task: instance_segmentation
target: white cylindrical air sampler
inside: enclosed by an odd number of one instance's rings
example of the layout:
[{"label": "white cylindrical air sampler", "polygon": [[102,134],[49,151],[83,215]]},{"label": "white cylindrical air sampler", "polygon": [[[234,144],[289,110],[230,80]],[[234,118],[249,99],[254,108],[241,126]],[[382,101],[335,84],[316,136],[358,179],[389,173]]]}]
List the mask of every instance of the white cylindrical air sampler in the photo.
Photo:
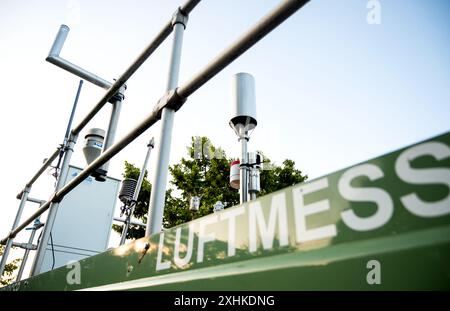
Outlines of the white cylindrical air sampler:
[{"label": "white cylindrical air sampler", "polygon": [[88,165],[90,164],[101,154],[105,135],[105,131],[101,129],[97,128],[93,128],[88,130],[85,136],[85,141],[83,149],[83,152]]},{"label": "white cylindrical air sampler", "polygon": [[257,124],[256,115],[255,85],[255,81],[252,75],[245,73],[236,73],[233,78],[233,109],[231,119],[229,124],[234,130],[238,136],[242,135],[255,128]]}]

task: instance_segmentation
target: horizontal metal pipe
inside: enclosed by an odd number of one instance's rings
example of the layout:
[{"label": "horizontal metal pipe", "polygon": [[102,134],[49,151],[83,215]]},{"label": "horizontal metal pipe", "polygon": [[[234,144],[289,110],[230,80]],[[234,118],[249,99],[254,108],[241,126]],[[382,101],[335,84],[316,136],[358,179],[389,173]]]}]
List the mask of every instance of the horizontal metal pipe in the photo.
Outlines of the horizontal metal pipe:
[{"label": "horizontal metal pipe", "polygon": [[41,204],[43,204],[47,201],[38,199],[30,197],[29,197],[28,196],[27,201],[34,203]]},{"label": "horizontal metal pipe", "polygon": [[112,83],[86,70],[58,56],[50,55],[45,60],[65,70],[70,72],[75,75],[96,85],[105,89],[109,89],[112,85]]},{"label": "horizontal metal pipe", "polygon": [[[59,154],[60,150],[60,148],[57,148],[53,154],[44,162],[42,166],[39,170],[26,185],[26,187],[31,187],[34,183],[40,176],[51,164],[56,158]],[[23,189],[16,197],[17,199],[21,199],[23,193]]]},{"label": "horizontal metal pipe", "polygon": [[119,90],[136,71],[145,61],[160,45],[170,34],[172,31],[172,25],[170,20],[163,28],[153,41],[147,46],[144,50],[130,66],[115,82],[97,104],[73,130],[73,134],[78,135],[81,131],[87,124],[101,109],[108,101],[111,97],[115,95]]},{"label": "horizontal metal pipe", "polygon": [[66,25],[61,25],[55,39],[48,56],[46,60],[51,63],[76,75],[94,84],[103,88],[108,89],[111,87],[112,83],[111,83],[84,69],[60,57],[59,55],[64,45],[66,39],[70,30],[70,28]]},{"label": "horizontal metal pipe", "polygon": [[[83,176],[83,178],[76,178],[59,192],[54,194],[53,198],[47,202],[23,223],[14,230],[10,232],[9,236],[14,237],[36,218],[47,210],[52,202],[62,198],[65,194],[71,190],[78,184],[73,183],[76,179],[79,183],[96,169],[106,162],[149,127],[158,121],[160,117],[160,108],[152,112],[146,119],[123,139],[115,144],[82,172],[87,172],[79,177]],[[106,93],[97,104],[72,131],[72,136],[77,136],[88,123],[108,101],[112,97],[117,93],[120,89],[135,72],[161,44],[171,33],[173,28],[171,19],[162,29],[149,45],[143,51],[130,66],[111,86]],[[189,14],[200,1],[198,0],[188,0],[182,7],[183,13]],[[32,184],[48,165],[40,171],[41,172],[26,185]],[[56,45],[59,46],[58,54],[64,43],[65,37]],[[59,155],[59,149],[52,156],[52,160],[49,164]],[[7,239],[0,240],[0,244],[5,244]],[[67,191],[69,184],[72,188]],[[122,145],[123,141],[126,145]],[[17,197],[21,198],[21,194]]]},{"label": "horizontal metal pipe", "polygon": [[28,250],[35,250],[37,249],[37,245],[33,245],[32,243],[19,243],[13,242],[13,246],[16,247],[17,247]]},{"label": "horizontal metal pipe", "polygon": [[[145,225],[144,223],[132,220],[130,220],[130,224],[135,225],[141,226],[145,228],[146,227],[146,223]],[[126,223],[126,219],[124,219],[117,217],[112,218],[116,221],[124,223]]]},{"label": "horizontal metal pipe", "polygon": [[[235,53],[243,53],[268,33],[308,2],[310,0],[290,0],[285,1],[261,20],[248,32],[245,35],[208,65],[198,74],[180,89],[175,92],[179,99],[172,103],[168,100],[168,104],[173,104],[179,107],[183,105],[183,99],[185,99],[241,54]],[[103,153],[94,161],[89,165],[76,177],[59,191],[47,202],[21,225],[11,232],[8,237],[0,241],[0,244],[4,244],[8,238],[13,238],[30,223],[48,209],[51,202],[59,202],[68,193],[99,167],[108,161],[130,143],[154,124],[161,118],[161,111],[168,105],[161,105],[160,100],[157,104],[155,109],[140,123],[125,136]],[[109,93],[119,80],[118,80],[107,93]],[[132,66],[127,71],[131,70]]]},{"label": "horizontal metal pipe", "polygon": [[200,3],[201,0],[188,0],[190,1],[186,1],[180,8],[180,9],[183,13],[187,15],[194,9],[196,5]]},{"label": "horizontal metal pipe", "polygon": [[309,1],[310,0],[288,0],[281,3],[264,17],[248,31],[243,35],[233,44],[219,55],[200,71],[192,79],[180,86],[177,92],[182,98],[187,98],[194,92],[213,77],[224,68],[245,52],[271,31],[279,25]]},{"label": "horizontal metal pipe", "polygon": [[89,176],[98,168],[109,160],[150,127],[160,119],[160,108],[153,111],[137,126],[129,133],[104,152],[73,179],[60,190],[54,194],[50,200],[48,201],[19,226],[15,230],[11,231],[7,238],[0,241],[0,244],[4,244],[8,238],[13,238],[36,218],[45,212],[49,208],[51,203],[58,202],[62,200],[64,196],[68,193]]},{"label": "horizontal metal pipe", "polygon": [[[113,96],[114,96],[127,81],[136,71],[172,32],[172,19],[163,26],[163,28],[154,39],[135,60],[125,72],[111,85],[107,80],[106,82],[110,84],[108,91],[106,93],[97,104],[79,124],[72,132],[74,135],[78,135],[87,124],[108,101]],[[59,32],[52,46],[49,56],[53,60],[58,57],[70,28],[65,25],[61,25]],[[47,160],[38,172],[27,184],[27,186],[31,186],[60,153],[58,148],[53,155]],[[186,14],[190,13],[201,0],[188,0],[181,8],[182,12]],[[16,196],[20,199],[23,191],[22,191]],[[60,58],[59,59],[69,63],[71,63]],[[91,82],[93,82],[88,79],[85,79]]]},{"label": "horizontal metal pipe", "polygon": [[[115,82],[97,104],[86,116],[72,132],[74,135],[78,135],[87,124],[101,109],[108,101],[111,97],[115,95],[119,90],[136,71],[161,44],[171,33],[173,29],[172,19],[164,25],[162,29],[148,46],[141,53],[129,67]],[[190,13],[201,0],[188,0],[181,8],[182,12],[186,14]]]}]

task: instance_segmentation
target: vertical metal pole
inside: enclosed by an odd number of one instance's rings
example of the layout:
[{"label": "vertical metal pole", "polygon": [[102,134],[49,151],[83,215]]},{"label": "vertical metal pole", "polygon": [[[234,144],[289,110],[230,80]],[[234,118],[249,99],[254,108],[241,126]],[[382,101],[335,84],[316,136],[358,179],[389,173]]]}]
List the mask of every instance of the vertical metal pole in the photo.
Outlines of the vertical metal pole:
[{"label": "vertical metal pole", "polygon": [[[117,98],[113,100],[112,105],[112,109],[109,123],[108,128],[103,146],[102,153],[106,151],[114,142],[116,134],[122,103],[122,96],[121,98]],[[109,161],[100,167],[100,170],[107,172],[109,167]],[[101,174],[100,176],[96,176],[96,180],[102,181],[106,181],[106,176]],[[117,95],[120,96],[122,95]]]},{"label": "vertical metal pole", "polygon": [[[30,250],[30,249],[27,248],[22,259],[21,263],[17,277],[17,281],[20,281],[22,278],[23,272],[27,262]],[[35,222],[32,229],[28,243],[29,246],[31,246],[33,242],[35,236],[36,230],[37,232],[40,217],[38,217],[35,221]]]},{"label": "vertical metal pole", "polygon": [[[146,169],[151,152],[151,151],[154,147],[154,139],[153,137],[147,145],[148,149],[146,155],[137,183],[135,191],[133,197],[133,201],[136,202],[141,188],[145,174]],[[127,234],[132,216],[135,208],[135,203],[132,207],[130,211],[130,213],[127,217],[123,228],[122,231],[120,243],[119,245],[123,245],[125,243]]]},{"label": "vertical metal pole", "polygon": [[[150,198],[149,210],[146,231],[146,236],[160,232],[162,228],[162,223],[164,208],[168,169],[171,144],[171,140],[175,111],[168,108],[164,108],[161,117],[161,126],[160,135],[157,153],[156,171],[152,183],[153,186]],[[174,29],[168,81],[167,88],[168,91],[174,89],[178,86],[178,80],[184,29],[187,19],[179,10],[174,17],[173,25]]]},{"label": "vertical metal pole", "polygon": [[248,201],[248,168],[247,166],[248,162],[248,158],[247,147],[248,137],[245,133],[241,133],[241,137],[239,139],[241,142],[241,148],[240,171],[240,204],[242,204]]},{"label": "vertical metal pole", "polygon": [[60,53],[64,45],[66,39],[70,30],[68,26],[63,24],[60,27],[54,41],[49,53],[49,56],[59,56]]},{"label": "vertical metal pole", "polygon": [[[30,186],[25,186],[24,190],[23,190],[21,199],[19,207],[11,230],[14,230],[19,224],[20,219],[27,200],[29,192],[30,192],[31,188]],[[8,238],[6,242],[6,243],[0,264],[0,278],[1,278],[4,272],[6,266],[8,255],[13,243],[13,239],[12,238]]]},{"label": "vertical metal pole", "polygon": [[[33,265],[31,272],[31,277],[39,274],[42,266],[46,250],[57,213],[59,203],[51,203],[47,219],[45,223],[39,245],[38,246],[34,260]],[[61,189],[64,185],[66,181],[69,170],[70,161],[73,151],[74,146],[76,143],[78,136],[71,134],[65,154],[60,173],[56,186],[55,193]]]},{"label": "vertical metal pole", "polygon": [[69,138],[70,134],[70,129],[71,131],[72,124],[77,106],[83,83],[83,80],[81,80],[80,79],[79,84],[75,98],[71,113],[69,119],[68,126],[67,124],[66,132],[64,138],[64,147],[67,142]]},{"label": "vertical metal pole", "polygon": [[83,83],[83,80],[80,80],[72,109],[69,119],[69,120],[63,142],[62,147],[60,151],[58,162],[56,166],[56,174],[58,174],[58,170],[60,166],[63,154],[64,154],[64,149],[67,145],[70,134],[70,132],[72,124],[76,110]]}]

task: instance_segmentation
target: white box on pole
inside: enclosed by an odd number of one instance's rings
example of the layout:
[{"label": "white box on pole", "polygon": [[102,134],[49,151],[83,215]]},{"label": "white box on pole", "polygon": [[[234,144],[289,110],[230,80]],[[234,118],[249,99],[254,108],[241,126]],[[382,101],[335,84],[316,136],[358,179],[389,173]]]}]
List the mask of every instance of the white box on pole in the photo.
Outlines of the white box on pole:
[{"label": "white box on pole", "polygon": [[[51,271],[53,264],[55,269],[65,265],[72,260],[79,260],[102,252],[107,249],[109,240],[118,191],[120,184],[120,180],[108,176],[105,182],[97,182],[94,177],[89,176],[63,199],[60,203],[52,231],[52,237],[47,246],[41,272]],[[74,178],[81,172],[80,168],[70,166],[66,184]],[[53,252],[52,247],[51,240],[53,240]]]}]

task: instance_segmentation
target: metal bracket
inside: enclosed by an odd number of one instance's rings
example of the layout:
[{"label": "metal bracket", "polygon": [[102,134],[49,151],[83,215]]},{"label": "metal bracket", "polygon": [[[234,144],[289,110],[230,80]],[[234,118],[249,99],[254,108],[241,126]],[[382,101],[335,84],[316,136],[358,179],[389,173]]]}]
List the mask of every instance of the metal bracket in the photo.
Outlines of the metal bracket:
[{"label": "metal bracket", "polygon": [[184,103],[186,102],[187,98],[184,98],[180,96],[177,92],[178,88],[169,91],[161,98],[160,98],[153,111],[157,113],[157,117],[160,119],[161,118],[162,110],[163,108],[167,108],[171,109],[175,111],[179,110]]},{"label": "metal bracket", "polygon": [[23,248],[21,249],[35,250],[37,249],[37,245],[29,243],[17,243],[13,242],[13,246],[16,247]]},{"label": "metal bracket", "polygon": [[153,136],[147,145],[147,147],[155,148],[154,147],[155,141]]},{"label": "metal bracket", "polygon": [[59,198],[56,196],[57,192],[54,192],[51,196],[49,200],[48,201],[50,204],[55,203],[59,203],[61,202],[63,198],[61,198],[63,197]]},{"label": "metal bracket", "polygon": [[181,9],[182,8],[178,8],[176,12],[173,14],[172,21],[171,20],[172,27],[176,24],[178,23],[183,25],[185,30],[188,20],[188,15],[184,13]]},{"label": "metal bracket", "polygon": [[31,189],[31,185],[26,184],[22,191],[15,197],[19,200],[21,200],[23,195],[24,195],[25,192],[30,193]]},{"label": "metal bracket", "polygon": [[241,134],[238,139],[238,141],[240,141],[244,139],[248,142],[249,140],[249,135],[247,134]]},{"label": "metal bracket", "polygon": [[[127,88],[126,84],[123,84],[120,88],[108,101],[108,102],[113,104],[118,101],[123,101],[125,98],[124,93]],[[116,81],[116,79],[113,80]]]}]

